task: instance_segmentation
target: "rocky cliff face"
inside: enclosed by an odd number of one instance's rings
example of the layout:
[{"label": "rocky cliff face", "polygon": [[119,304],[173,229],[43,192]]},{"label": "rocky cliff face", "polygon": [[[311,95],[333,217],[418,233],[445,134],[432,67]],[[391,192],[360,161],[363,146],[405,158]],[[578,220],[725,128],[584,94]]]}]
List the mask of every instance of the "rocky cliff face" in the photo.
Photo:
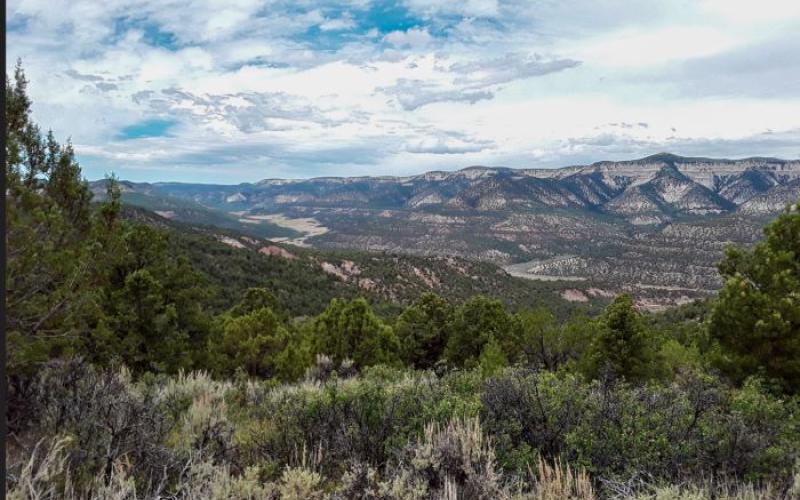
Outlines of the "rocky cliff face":
[{"label": "rocky cliff face", "polygon": [[763,158],[739,160],[716,160],[661,154],[639,160],[622,162],[602,162],[591,165],[558,169],[536,169],[518,170],[503,168],[473,167],[454,172],[434,172],[408,177],[319,178],[306,180],[271,180],[235,186],[204,186],[180,184],[157,184],[152,187],[172,196],[187,197],[204,204],[221,208],[275,211],[291,207],[322,207],[411,209],[440,207],[446,209],[476,211],[521,210],[545,207],[585,209],[619,215],[635,223],[662,223],[677,216],[733,213],[746,204],[747,213],[769,213],[781,209],[785,200],[790,199],[800,179],[800,162]]}]

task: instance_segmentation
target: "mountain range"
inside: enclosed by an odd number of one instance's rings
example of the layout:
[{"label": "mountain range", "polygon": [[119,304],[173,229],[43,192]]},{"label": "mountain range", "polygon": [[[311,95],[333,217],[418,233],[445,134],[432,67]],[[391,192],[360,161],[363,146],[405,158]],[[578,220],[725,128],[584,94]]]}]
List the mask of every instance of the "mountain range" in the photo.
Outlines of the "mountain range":
[{"label": "mountain range", "polygon": [[800,197],[800,162],[761,157],[735,160],[684,157],[663,153],[632,161],[607,162],[553,169],[518,169],[475,166],[452,172],[434,171],[407,177],[324,177],[300,180],[274,179],[235,185],[123,182],[124,201],[156,210],[164,217],[231,228],[290,244],[322,248],[372,250],[436,256],[455,256],[502,265],[510,274],[541,280],[574,281],[574,287],[565,298],[580,301],[622,291],[634,292],[645,307],[685,302],[712,293],[720,284],[715,265],[727,243],[750,245],[760,237],[762,224]]}]

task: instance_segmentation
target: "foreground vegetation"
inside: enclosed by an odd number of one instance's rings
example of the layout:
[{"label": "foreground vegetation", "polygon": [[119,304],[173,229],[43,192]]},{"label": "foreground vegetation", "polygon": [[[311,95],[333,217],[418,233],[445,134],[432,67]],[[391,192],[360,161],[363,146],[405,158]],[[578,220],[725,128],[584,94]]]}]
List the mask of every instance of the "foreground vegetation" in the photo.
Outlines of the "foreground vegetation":
[{"label": "foreground vegetation", "polygon": [[563,318],[536,304],[510,311],[503,302],[480,295],[456,302],[425,293],[395,314],[378,313],[364,298],[333,299],[321,313],[299,316],[283,290],[248,286],[235,298],[219,296],[236,290],[209,285],[210,266],[194,266],[187,251],[176,252],[169,231],[122,218],[117,184],[110,178],[105,202],[94,207],[70,146],[62,146],[31,123],[24,77],[20,69],[7,89],[8,217],[7,327],[9,388],[8,495],[13,498],[358,498],[368,499],[483,498],[557,499],[564,498],[793,498],[800,492],[800,205],[767,226],[765,240],[752,250],[731,249],[719,268],[727,283],[717,299],[655,316],[641,315],[628,295],[617,297],[600,315]]},{"label": "foreground vegetation", "polygon": [[792,466],[798,444],[796,406],[771,395],[756,381],[734,389],[707,375],[685,375],[665,384],[636,385],[607,379],[588,381],[566,371],[550,372],[521,367],[505,369],[487,378],[479,370],[457,371],[443,375],[381,367],[367,368],[356,376],[337,375],[330,360],[322,357],[302,382],[281,385],[242,377],[218,381],[203,373],[175,376],[149,376],[133,381],[128,371],[97,370],[78,360],[52,362],[41,372],[29,403],[35,409],[25,445],[17,444],[22,462],[12,468],[12,494],[30,498],[81,496],[129,498],[165,495],[189,498],[565,498],[604,496],[703,498],[724,493],[721,498],[777,498],[798,489]]}]

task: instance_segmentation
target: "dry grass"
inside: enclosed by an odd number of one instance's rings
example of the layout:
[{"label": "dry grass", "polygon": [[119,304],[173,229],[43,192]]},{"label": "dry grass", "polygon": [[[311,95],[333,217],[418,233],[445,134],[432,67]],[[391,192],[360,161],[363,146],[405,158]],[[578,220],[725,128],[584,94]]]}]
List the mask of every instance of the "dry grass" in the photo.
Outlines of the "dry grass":
[{"label": "dry grass", "polygon": [[6,497],[10,500],[38,500],[53,499],[76,500],[88,498],[115,500],[133,500],[138,498],[135,481],[127,472],[126,464],[118,463],[114,464],[110,477],[99,474],[92,478],[89,484],[80,488],[75,485],[69,473],[68,464],[68,450],[72,442],[72,438],[62,437],[49,441],[44,439],[38,442],[29,459],[21,469],[17,477],[10,478]]},{"label": "dry grass", "polygon": [[558,459],[552,465],[539,458],[535,471],[529,467],[529,474],[532,479],[532,491],[527,498],[539,500],[593,500],[597,498],[588,474],[583,470],[578,470],[562,463]]}]

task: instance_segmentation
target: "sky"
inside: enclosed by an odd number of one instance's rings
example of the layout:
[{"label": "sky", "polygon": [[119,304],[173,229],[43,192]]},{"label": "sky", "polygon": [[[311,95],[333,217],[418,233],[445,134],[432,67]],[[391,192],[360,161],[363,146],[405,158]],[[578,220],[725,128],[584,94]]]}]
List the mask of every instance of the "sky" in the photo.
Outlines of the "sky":
[{"label": "sky", "polygon": [[663,151],[686,155],[736,158],[752,156],[800,157],[800,0],[344,0],[8,0],[7,5],[7,60],[23,59],[36,121],[61,139],[71,138],[86,177],[96,180],[111,172],[128,180],[236,183],[271,178],[367,175],[404,175],[482,165],[522,168],[548,167],[637,158]]}]

